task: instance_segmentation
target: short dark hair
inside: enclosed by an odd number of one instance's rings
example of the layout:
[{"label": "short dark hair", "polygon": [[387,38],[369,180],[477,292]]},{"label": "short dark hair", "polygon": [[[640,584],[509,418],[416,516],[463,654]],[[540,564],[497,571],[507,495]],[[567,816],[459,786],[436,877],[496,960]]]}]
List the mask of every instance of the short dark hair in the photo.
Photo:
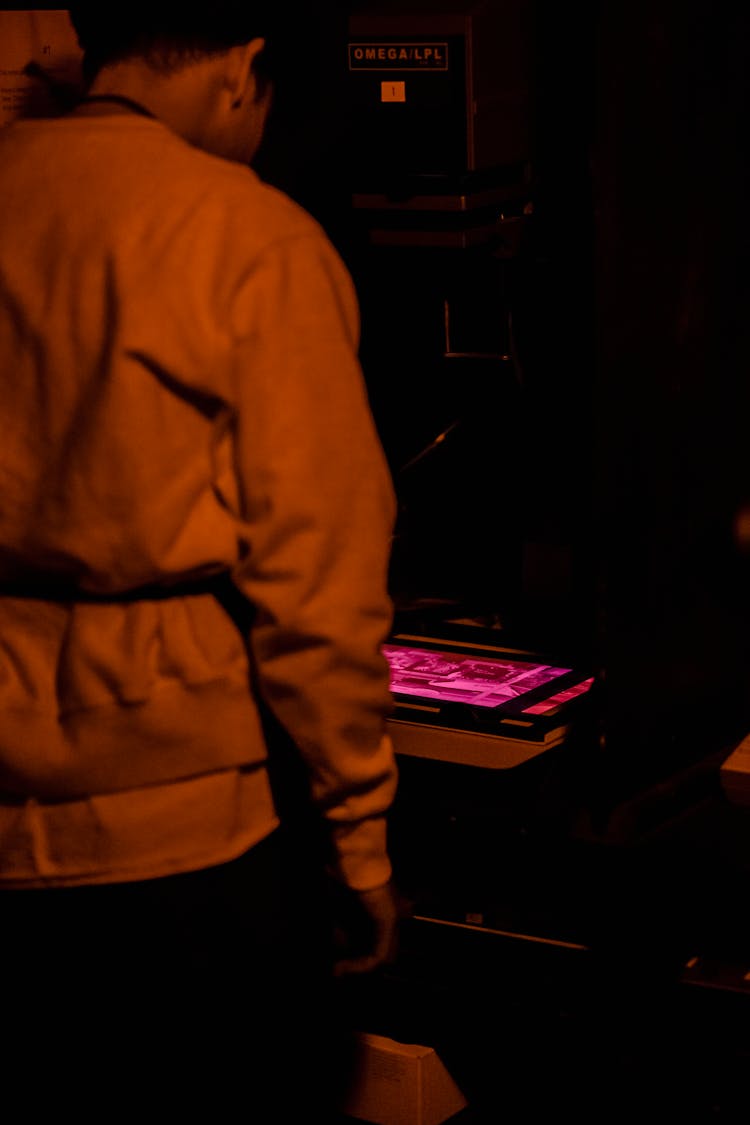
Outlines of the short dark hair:
[{"label": "short dark hair", "polygon": [[266,47],[256,64],[263,78],[271,78],[274,34],[274,21],[270,13],[274,0],[259,3],[249,0],[230,2],[214,0],[204,5],[171,5],[158,2],[144,3],[136,1],[115,6],[101,3],[81,3],[67,10],[84,56],[84,75],[89,82],[104,65],[134,57],[142,57],[158,70],[169,72],[207,55],[215,54],[258,38],[266,38]]}]

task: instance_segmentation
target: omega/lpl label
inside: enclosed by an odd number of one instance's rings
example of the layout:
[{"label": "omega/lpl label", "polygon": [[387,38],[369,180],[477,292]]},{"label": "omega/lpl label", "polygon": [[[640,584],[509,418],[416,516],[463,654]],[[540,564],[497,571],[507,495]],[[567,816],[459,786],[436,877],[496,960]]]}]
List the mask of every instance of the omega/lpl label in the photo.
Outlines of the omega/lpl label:
[{"label": "omega/lpl label", "polygon": [[446,71],[448,67],[448,44],[444,42],[406,43],[349,43],[349,70],[373,70]]}]

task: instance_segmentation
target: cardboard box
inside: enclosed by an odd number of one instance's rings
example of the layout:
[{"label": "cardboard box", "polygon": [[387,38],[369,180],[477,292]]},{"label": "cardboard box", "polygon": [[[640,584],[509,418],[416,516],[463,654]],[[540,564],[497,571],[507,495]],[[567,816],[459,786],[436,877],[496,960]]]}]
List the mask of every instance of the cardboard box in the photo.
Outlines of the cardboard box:
[{"label": "cardboard box", "polygon": [[738,745],[726,759],[720,767],[720,778],[723,789],[729,800],[734,803],[750,807],[750,733]]},{"label": "cardboard box", "polygon": [[428,1046],[401,1043],[386,1037],[364,1033],[359,1036],[361,1049],[359,1075],[345,1107],[346,1114],[374,1125],[440,1125],[468,1105],[466,1099],[434,1049]]}]

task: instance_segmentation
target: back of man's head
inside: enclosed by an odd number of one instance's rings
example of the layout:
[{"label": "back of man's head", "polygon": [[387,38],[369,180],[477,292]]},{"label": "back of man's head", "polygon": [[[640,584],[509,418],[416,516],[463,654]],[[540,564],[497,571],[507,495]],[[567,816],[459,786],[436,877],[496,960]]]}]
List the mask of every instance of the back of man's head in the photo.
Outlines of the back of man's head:
[{"label": "back of man's head", "polygon": [[89,81],[107,64],[140,57],[154,68],[167,73],[201,57],[222,51],[264,37],[268,43],[262,57],[264,71],[268,77],[273,43],[273,17],[269,14],[273,4],[268,0],[262,4],[247,0],[213,0],[207,4],[166,4],[158,1],[144,3],[135,1],[114,6],[100,3],[80,3],[67,10],[84,56],[84,71]]}]

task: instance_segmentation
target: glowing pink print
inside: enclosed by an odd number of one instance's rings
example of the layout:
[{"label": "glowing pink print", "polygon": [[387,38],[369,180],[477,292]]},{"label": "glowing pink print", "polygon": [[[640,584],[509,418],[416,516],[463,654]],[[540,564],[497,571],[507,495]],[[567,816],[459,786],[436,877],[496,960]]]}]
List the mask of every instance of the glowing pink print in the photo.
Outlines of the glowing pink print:
[{"label": "glowing pink print", "polygon": [[464,655],[460,653],[389,644],[382,648],[391,670],[390,686],[392,693],[471,704],[472,706],[495,707],[568,673],[571,669],[497,656]]}]

